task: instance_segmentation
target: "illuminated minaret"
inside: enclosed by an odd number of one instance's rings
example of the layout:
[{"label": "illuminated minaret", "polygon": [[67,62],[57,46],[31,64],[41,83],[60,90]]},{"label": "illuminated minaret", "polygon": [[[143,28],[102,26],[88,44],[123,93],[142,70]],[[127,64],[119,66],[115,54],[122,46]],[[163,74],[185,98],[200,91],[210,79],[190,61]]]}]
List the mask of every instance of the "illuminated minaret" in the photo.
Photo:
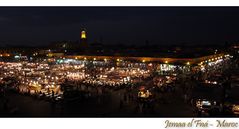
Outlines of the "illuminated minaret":
[{"label": "illuminated minaret", "polygon": [[81,31],[81,40],[84,39],[86,39],[86,31],[82,30],[84,31]]},{"label": "illuminated minaret", "polygon": [[85,29],[84,28],[81,32],[80,37],[80,45],[83,47],[87,47],[88,46],[87,42],[87,38]]}]

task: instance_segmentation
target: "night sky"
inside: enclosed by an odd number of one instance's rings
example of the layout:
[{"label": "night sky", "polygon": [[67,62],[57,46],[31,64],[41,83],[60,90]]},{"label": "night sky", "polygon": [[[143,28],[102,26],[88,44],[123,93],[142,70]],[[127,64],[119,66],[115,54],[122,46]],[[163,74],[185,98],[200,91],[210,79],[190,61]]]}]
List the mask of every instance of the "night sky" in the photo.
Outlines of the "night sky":
[{"label": "night sky", "polygon": [[163,7],[0,7],[0,45],[42,45],[47,44],[53,41],[70,40],[79,40],[79,37],[81,28],[86,28],[89,42],[102,41],[106,44],[144,44],[147,39],[150,44],[166,45],[171,44],[223,44],[227,41],[237,41],[239,38],[239,8],[235,7],[229,7],[225,8],[221,7]]}]

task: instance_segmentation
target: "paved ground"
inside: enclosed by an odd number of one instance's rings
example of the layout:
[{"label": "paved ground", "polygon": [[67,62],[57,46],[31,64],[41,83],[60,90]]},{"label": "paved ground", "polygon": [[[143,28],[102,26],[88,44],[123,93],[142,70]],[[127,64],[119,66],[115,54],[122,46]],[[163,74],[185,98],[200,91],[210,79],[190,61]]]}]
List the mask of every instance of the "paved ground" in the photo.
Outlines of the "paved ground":
[{"label": "paved ground", "polygon": [[179,116],[192,116],[193,114],[190,104],[184,103],[182,97],[175,97],[176,94],[169,93],[164,95],[157,101],[155,103],[153,108],[144,108],[140,109],[139,105],[136,101],[128,99],[124,100],[123,94],[125,93],[125,90],[121,90],[119,91],[112,91],[108,94],[98,97],[93,97],[86,99],[67,103],[59,104],[54,104],[51,102],[45,100],[41,100],[33,97],[10,92],[6,94],[6,99],[8,100],[7,109],[4,109],[4,101],[5,100],[1,99],[0,106],[0,116],[33,117],[55,117],[53,116],[72,117],[76,116],[79,117],[133,117],[138,116],[153,117],[158,116],[156,117]]}]

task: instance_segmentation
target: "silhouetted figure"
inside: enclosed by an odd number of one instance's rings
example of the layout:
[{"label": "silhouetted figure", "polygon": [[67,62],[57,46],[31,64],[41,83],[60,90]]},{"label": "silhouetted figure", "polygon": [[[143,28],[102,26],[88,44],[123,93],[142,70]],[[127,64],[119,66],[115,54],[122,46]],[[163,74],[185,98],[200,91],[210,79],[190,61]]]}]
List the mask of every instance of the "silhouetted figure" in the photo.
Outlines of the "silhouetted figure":
[{"label": "silhouetted figure", "polygon": [[52,97],[53,99],[55,94],[53,90],[52,91]]}]

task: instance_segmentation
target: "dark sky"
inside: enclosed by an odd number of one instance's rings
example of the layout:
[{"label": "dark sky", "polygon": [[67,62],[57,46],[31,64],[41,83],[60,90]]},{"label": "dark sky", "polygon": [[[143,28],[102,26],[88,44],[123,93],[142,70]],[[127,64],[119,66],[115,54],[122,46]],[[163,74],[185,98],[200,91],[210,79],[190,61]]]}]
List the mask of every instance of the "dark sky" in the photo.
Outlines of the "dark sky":
[{"label": "dark sky", "polygon": [[111,44],[144,44],[147,39],[152,44],[166,45],[164,44],[180,44],[184,43],[193,44],[223,44],[227,41],[235,41],[239,39],[239,8],[235,7],[172,7],[0,7],[0,45],[6,44],[19,45],[21,44],[26,45],[38,45],[47,44],[53,41],[70,40],[79,40],[79,36],[81,28],[86,28],[89,42],[93,42],[102,39],[104,43]]}]

